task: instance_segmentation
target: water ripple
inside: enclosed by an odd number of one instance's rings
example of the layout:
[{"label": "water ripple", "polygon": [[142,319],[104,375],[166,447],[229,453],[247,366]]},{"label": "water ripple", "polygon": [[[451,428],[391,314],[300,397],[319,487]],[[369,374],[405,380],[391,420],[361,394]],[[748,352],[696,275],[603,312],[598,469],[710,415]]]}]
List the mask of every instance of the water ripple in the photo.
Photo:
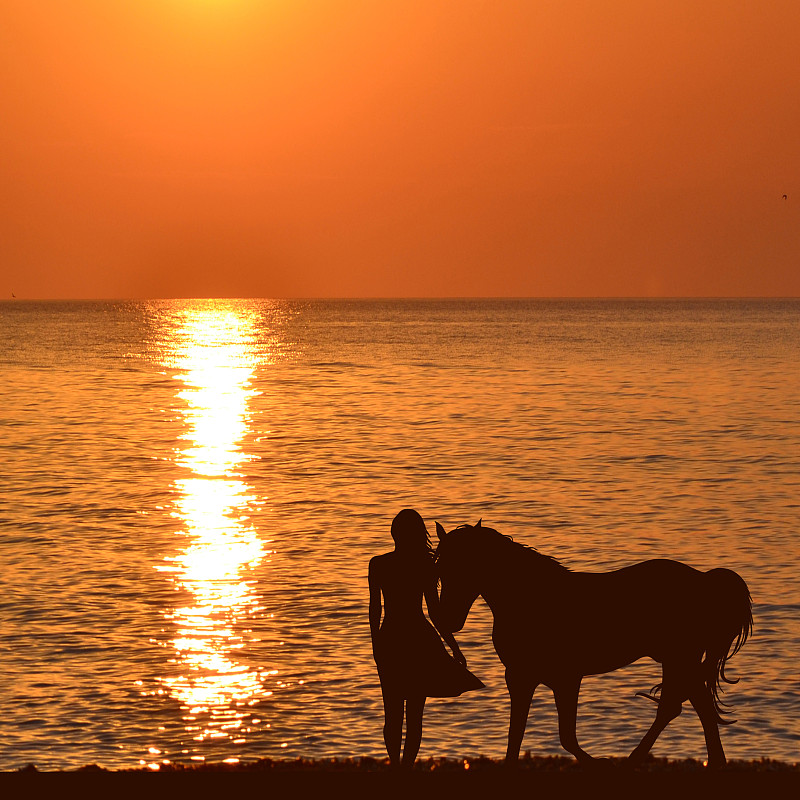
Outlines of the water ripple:
[{"label": "water ripple", "polygon": [[[0,556],[3,562],[0,643],[4,664],[2,769],[34,763],[44,768],[273,757],[382,755],[382,709],[366,619],[366,563],[390,546],[389,523],[397,509],[411,505],[448,527],[481,519],[579,570],[609,570],[652,557],[677,558],[702,569],[725,565],[743,573],[754,595],[755,634],[730,666],[743,679],[727,693],[738,722],[722,732],[729,757],[796,759],[800,728],[797,552],[800,426],[797,414],[800,302],[638,303],[500,301],[396,302],[163,301],[150,303],[0,304],[2,331]],[[459,639],[473,669],[488,686],[483,693],[428,704],[422,755],[501,755],[505,748],[507,701],[501,666],[490,644],[490,612],[479,603]],[[578,732],[584,747],[600,755],[619,755],[632,747],[652,720],[653,706],[633,697],[659,680],[657,665],[644,661],[584,682]],[[535,697],[524,749],[560,755],[552,695],[541,688]],[[703,734],[693,715],[684,713],[659,740],[656,755],[700,757]]]}]

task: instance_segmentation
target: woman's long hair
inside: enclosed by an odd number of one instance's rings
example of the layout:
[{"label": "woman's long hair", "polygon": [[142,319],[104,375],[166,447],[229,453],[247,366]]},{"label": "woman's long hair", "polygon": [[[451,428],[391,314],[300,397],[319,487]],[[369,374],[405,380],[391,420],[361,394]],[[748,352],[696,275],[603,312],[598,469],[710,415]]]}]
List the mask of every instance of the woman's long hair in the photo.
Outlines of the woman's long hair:
[{"label": "woman's long hair", "polygon": [[396,546],[396,550],[406,555],[418,555],[433,560],[433,549],[428,531],[422,518],[419,513],[412,509],[404,509],[395,516],[391,526],[391,534]]}]

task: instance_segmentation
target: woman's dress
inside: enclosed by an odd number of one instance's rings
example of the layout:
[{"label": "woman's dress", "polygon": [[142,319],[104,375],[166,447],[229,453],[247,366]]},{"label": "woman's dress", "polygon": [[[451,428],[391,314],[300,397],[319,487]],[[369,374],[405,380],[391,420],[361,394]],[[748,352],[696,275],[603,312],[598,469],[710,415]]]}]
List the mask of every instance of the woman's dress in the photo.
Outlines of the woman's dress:
[{"label": "woman's dress", "polygon": [[374,560],[379,563],[378,578],[383,593],[385,615],[374,644],[374,655],[383,691],[403,696],[454,697],[468,691],[485,687],[482,682],[448,653],[436,629],[428,622],[422,610],[425,582],[432,580],[432,564],[418,560],[412,563],[389,553]]}]

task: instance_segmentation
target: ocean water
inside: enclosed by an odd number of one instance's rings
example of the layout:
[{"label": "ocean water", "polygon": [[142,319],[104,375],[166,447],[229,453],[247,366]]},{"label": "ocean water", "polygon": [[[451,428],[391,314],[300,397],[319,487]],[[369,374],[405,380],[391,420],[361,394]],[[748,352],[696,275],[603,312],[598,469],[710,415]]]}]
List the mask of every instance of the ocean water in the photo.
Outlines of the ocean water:
[{"label": "ocean water", "polygon": [[[729,665],[742,681],[725,692],[737,720],[721,732],[728,757],[798,760],[800,719],[800,301],[208,301],[1,303],[0,314],[0,770],[35,763],[41,769],[296,757],[382,756],[382,705],[369,640],[366,575],[369,558],[391,548],[390,519],[404,506],[418,509],[430,526],[483,522],[579,570],[609,570],[653,557],[677,558],[703,570],[723,565],[740,572],[754,598],[755,635]],[[485,691],[427,703],[421,756],[502,756],[509,708],[501,668],[490,642],[491,614],[479,601],[458,639],[472,669],[488,685]],[[654,705],[633,695],[659,681],[658,665],[644,660],[618,672],[584,680],[577,731],[581,745],[594,755],[625,755],[653,720]],[[523,748],[537,754],[561,754],[552,694],[542,686],[535,695]],[[688,704],[653,749],[656,756],[705,758],[701,725]]]}]

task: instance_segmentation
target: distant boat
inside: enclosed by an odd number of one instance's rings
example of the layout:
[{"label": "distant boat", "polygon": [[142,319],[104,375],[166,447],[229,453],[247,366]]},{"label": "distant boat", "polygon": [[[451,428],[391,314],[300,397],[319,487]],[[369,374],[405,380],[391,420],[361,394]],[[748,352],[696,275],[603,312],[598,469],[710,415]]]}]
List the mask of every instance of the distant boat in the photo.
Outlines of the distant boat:
[{"label": "distant boat", "polygon": [[13,292],[12,290],[11,295],[11,297],[14,298],[16,298],[16,296]]}]

